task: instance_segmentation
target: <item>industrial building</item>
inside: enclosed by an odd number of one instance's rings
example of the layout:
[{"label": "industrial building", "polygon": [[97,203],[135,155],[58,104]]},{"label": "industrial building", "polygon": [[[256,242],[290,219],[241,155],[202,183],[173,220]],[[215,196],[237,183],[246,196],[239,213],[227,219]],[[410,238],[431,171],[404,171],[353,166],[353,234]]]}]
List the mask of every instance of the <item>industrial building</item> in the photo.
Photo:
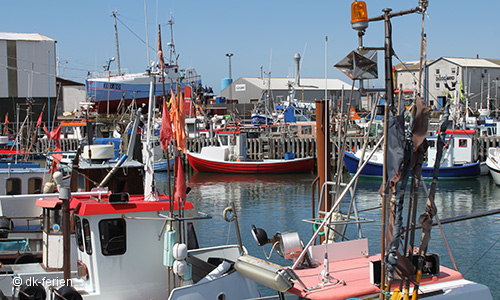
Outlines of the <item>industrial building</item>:
[{"label": "industrial building", "polygon": [[[462,85],[462,88],[465,96],[469,101],[469,107],[474,110],[490,107],[493,110],[498,108],[498,95],[500,84],[499,80],[500,76],[500,59],[462,58],[441,57],[439,59],[428,61],[421,80],[424,92],[423,94],[430,107],[441,108],[446,102],[446,95],[451,93]],[[395,78],[397,87],[402,87],[408,99],[413,97],[418,90],[419,72],[419,61],[414,62],[406,62],[399,64],[395,67]]]},{"label": "industrial building", "polygon": [[[16,120],[16,116],[22,120],[25,118],[27,109],[31,106],[31,111],[37,119],[44,105],[47,112],[50,109],[53,113],[56,100],[56,41],[40,34],[34,33],[0,33],[0,100],[2,104],[0,107],[0,118],[3,120],[7,113],[11,122]],[[48,117],[47,113],[44,119]]]},{"label": "industrial building", "polygon": [[[221,90],[221,97],[228,99],[237,100],[237,104],[254,104],[259,101],[265,101],[268,95],[274,105],[276,105],[289,99],[290,94],[292,99],[299,103],[305,103],[314,104],[317,99],[325,99],[325,92],[326,90],[328,99],[334,99],[334,107],[336,108],[343,93],[346,104],[350,97],[352,86],[349,84],[338,79],[310,78],[300,78],[299,84],[295,84],[295,80],[287,78],[270,78],[248,77],[242,77],[233,82]],[[359,93],[357,88],[354,88],[352,103],[356,109],[359,105]]]}]

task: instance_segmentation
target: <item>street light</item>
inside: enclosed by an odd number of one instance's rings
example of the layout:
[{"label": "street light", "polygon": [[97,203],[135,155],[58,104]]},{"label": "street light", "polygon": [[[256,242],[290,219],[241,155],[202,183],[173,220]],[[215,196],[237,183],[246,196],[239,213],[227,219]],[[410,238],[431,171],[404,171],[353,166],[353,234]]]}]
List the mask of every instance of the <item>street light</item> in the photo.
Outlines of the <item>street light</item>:
[{"label": "street light", "polygon": [[[233,53],[226,53],[226,55],[229,59],[229,82],[230,80],[229,87],[229,100],[232,100],[232,88],[231,86],[232,82],[231,65],[231,58],[233,55]],[[233,102],[232,108],[232,112],[234,115],[234,104]]]}]

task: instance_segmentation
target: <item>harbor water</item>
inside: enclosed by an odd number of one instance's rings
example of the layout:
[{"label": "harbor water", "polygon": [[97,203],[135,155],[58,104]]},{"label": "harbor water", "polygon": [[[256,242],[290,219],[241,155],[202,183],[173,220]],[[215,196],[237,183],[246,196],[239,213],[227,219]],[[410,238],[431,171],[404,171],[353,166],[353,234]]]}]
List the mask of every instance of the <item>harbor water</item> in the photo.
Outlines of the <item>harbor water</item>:
[{"label": "harbor water", "polygon": [[[249,175],[196,173],[188,175],[188,186],[192,188],[187,198],[194,206],[196,211],[213,216],[211,220],[200,220],[195,222],[196,233],[201,247],[225,244],[238,244],[235,224],[226,222],[222,215],[224,210],[233,201],[236,208],[243,244],[251,255],[265,259],[271,255],[270,260],[281,265],[288,265],[292,263],[280,257],[275,251],[271,254],[271,244],[264,245],[264,250],[256,244],[251,233],[251,225],[265,229],[270,237],[277,232],[297,231],[304,243],[308,242],[313,233],[311,225],[302,221],[312,217],[311,192],[311,184],[316,176],[312,174],[293,174]],[[442,225],[444,234],[450,246],[452,256],[459,270],[467,279],[487,285],[490,289],[494,299],[500,299],[500,264],[497,260],[500,256],[500,214]],[[500,208],[500,187],[496,186],[490,176],[482,176],[478,178],[438,182],[438,188],[435,199],[439,218],[443,219]],[[360,178],[356,196],[359,211],[381,205],[381,198],[378,193],[381,181],[372,179]],[[371,223],[362,225],[362,235],[369,238],[370,254],[380,253],[381,208],[361,212],[359,216],[375,220]],[[453,265],[438,227],[433,227],[429,251],[440,255],[441,264],[452,269]],[[158,188],[161,193],[168,193],[167,173],[156,173]],[[421,187],[419,193],[419,214],[425,210],[425,195]],[[274,291],[261,286],[262,296],[277,295]],[[418,230],[415,243],[418,247],[420,234]]]}]

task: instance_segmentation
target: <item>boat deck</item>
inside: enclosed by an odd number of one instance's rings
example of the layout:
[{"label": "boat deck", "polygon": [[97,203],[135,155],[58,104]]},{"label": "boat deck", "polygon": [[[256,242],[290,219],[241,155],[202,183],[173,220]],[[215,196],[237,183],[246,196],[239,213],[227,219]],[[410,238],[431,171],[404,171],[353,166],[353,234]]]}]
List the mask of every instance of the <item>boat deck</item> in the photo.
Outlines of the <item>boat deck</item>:
[{"label": "boat deck", "polygon": [[[308,288],[307,292],[298,283],[288,291],[294,294],[310,299],[338,299],[359,298],[368,295],[380,293],[379,287],[371,283],[371,275],[370,262],[374,262],[380,259],[380,255],[373,255],[373,256],[330,262],[329,267],[330,277],[333,284],[325,285],[321,285],[321,278],[319,275],[322,269],[322,265],[315,268],[297,269],[294,271]],[[421,286],[445,282],[462,279],[463,277],[460,273],[445,267],[440,266],[440,276],[425,278],[422,279]],[[392,289],[399,288],[399,283],[395,283]]]}]

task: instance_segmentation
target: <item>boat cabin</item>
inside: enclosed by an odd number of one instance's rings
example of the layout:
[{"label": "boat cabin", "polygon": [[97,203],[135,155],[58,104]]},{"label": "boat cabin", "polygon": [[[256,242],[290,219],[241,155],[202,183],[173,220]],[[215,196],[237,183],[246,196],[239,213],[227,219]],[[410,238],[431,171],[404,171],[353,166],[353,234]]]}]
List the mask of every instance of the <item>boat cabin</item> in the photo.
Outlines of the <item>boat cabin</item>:
[{"label": "boat cabin", "polygon": [[[471,163],[477,161],[474,140],[475,130],[446,130],[445,148],[443,152],[443,158],[441,164],[442,167]],[[428,166],[434,166],[437,149],[437,136],[428,136],[427,140],[429,144],[428,153]]]}]

